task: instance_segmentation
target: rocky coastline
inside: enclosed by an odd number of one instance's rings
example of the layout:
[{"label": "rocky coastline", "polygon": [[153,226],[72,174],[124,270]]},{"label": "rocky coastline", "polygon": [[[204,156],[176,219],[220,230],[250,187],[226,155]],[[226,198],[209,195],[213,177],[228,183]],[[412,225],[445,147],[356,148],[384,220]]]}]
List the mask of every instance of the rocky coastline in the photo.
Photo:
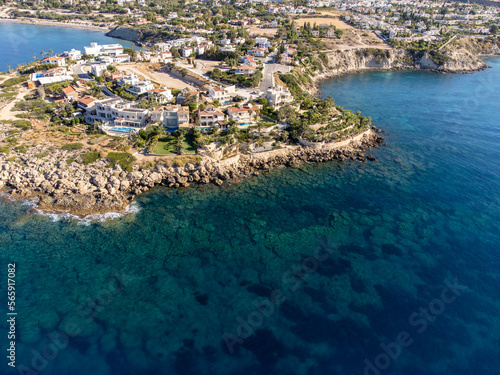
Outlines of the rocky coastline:
[{"label": "rocky coastline", "polygon": [[[473,42],[468,41],[463,43],[469,43],[468,48],[464,45],[457,48],[450,49],[445,52],[448,59],[444,64],[439,65],[434,62],[428,53],[424,53],[420,58],[414,60],[409,51],[402,49],[394,49],[380,50],[374,53],[375,49],[367,48],[344,50],[338,50],[327,53],[328,63],[321,72],[312,77],[313,83],[312,92],[315,94],[320,94],[319,85],[322,82],[330,79],[374,70],[389,71],[422,70],[439,73],[468,74],[486,69],[489,66],[479,57],[486,56],[491,56],[500,54],[500,48],[496,46],[491,47],[486,50],[481,50],[481,46],[475,44],[469,45]],[[311,87],[307,87],[307,91],[311,92]]]},{"label": "rocky coastline", "polygon": [[[347,141],[319,145],[318,147],[289,146],[271,151],[250,155],[238,155],[230,159],[220,160],[205,157],[197,164],[187,164],[183,166],[171,167],[161,162],[152,168],[140,170],[135,164],[132,171],[125,171],[118,165],[109,168],[108,164],[104,159],[85,166],[73,152],[61,150],[54,151],[43,158],[35,157],[41,150],[35,150],[8,158],[0,155],[0,191],[7,193],[10,197],[23,199],[38,198],[38,208],[46,212],[69,213],[80,216],[113,212],[123,212],[136,196],[149,190],[158,185],[174,188],[187,187],[191,185],[211,183],[219,186],[230,180],[237,181],[243,178],[269,171],[277,166],[298,167],[303,163],[314,163],[335,160],[357,160],[363,162],[376,160],[373,156],[365,154],[369,149],[384,144],[384,138],[379,135],[380,129],[373,128],[362,133]],[[75,157],[75,161],[68,165],[67,160]]]}]

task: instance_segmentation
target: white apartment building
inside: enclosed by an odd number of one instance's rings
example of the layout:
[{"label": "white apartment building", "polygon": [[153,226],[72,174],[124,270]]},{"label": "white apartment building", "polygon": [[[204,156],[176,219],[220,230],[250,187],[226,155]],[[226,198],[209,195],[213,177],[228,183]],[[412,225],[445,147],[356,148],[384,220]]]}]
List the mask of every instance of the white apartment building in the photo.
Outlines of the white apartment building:
[{"label": "white apartment building", "polygon": [[85,50],[85,54],[95,56],[106,54],[114,56],[123,54],[123,46],[119,44],[100,45],[95,42],[92,42],[90,47],[85,46],[84,48]]}]

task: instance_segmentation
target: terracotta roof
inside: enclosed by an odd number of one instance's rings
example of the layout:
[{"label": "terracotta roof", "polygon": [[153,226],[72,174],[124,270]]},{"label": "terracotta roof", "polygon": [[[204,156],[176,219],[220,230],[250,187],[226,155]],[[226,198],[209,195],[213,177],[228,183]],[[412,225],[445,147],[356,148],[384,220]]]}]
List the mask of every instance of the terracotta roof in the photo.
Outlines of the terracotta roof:
[{"label": "terracotta roof", "polygon": [[163,89],[157,88],[156,88],[152,90],[149,90],[149,92],[158,93],[163,93],[168,91]]},{"label": "terracotta roof", "polygon": [[205,115],[206,116],[212,116],[216,115],[219,116],[223,116],[223,113],[219,111],[201,111],[201,110],[197,113],[201,116]]},{"label": "terracotta roof", "polygon": [[79,103],[81,103],[85,105],[87,105],[91,104],[97,100],[97,99],[94,98],[90,96],[86,96],[79,100]]},{"label": "terracotta roof", "polygon": [[252,66],[247,66],[243,65],[236,68],[239,70],[255,70],[256,68]]},{"label": "terracotta roof", "polygon": [[76,91],[72,88],[74,87],[68,86],[70,87],[67,87],[63,89],[63,93],[67,95],[73,92],[74,92]]},{"label": "terracotta roof", "polygon": [[235,113],[242,112],[247,112],[251,109],[248,107],[239,108],[237,107],[230,107],[228,110]]}]

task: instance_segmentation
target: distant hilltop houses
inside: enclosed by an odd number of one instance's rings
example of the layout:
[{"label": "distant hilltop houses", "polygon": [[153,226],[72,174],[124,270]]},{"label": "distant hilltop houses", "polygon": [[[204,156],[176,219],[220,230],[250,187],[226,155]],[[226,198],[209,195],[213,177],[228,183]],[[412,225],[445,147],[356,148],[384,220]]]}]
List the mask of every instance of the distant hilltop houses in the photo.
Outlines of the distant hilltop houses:
[{"label": "distant hilltop houses", "polygon": [[419,41],[417,40],[431,41],[439,39],[442,33],[451,33],[463,35],[487,35],[498,29],[491,26],[500,25],[500,19],[498,7],[471,3],[455,2],[448,2],[425,0],[417,2],[409,2],[402,0],[377,1],[371,0],[357,0],[348,2],[335,0],[327,1],[319,1],[311,0],[308,5],[313,8],[332,7],[349,13],[344,15],[343,19],[347,22],[362,29],[371,30],[381,33],[387,38],[408,42]]}]

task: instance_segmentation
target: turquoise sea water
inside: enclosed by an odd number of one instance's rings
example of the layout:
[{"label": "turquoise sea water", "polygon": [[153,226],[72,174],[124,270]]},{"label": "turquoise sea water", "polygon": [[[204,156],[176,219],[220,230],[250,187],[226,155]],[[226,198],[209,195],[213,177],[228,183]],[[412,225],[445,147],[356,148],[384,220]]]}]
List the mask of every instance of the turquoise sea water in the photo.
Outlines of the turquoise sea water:
[{"label": "turquoise sea water", "polygon": [[41,50],[47,52],[51,49],[56,53],[61,53],[66,50],[73,48],[80,50],[84,53],[84,46],[89,46],[92,41],[102,44],[119,43],[126,47],[130,47],[130,42],[125,41],[113,38],[107,37],[103,31],[82,29],[67,27],[60,27],[41,25],[33,25],[5,22],[0,22],[0,52],[0,71],[7,71],[7,65],[10,64],[11,68],[15,68],[19,64],[33,61],[33,57],[36,53],[36,58],[43,58],[40,54]]},{"label": "turquoise sea water", "polygon": [[[432,375],[498,374],[500,363],[500,273],[499,269],[500,171],[499,159],[500,127],[500,59],[490,59],[491,69],[471,75],[444,75],[422,72],[374,72],[333,80],[322,85],[323,94],[332,94],[338,104],[373,117],[373,123],[391,133],[387,138],[388,146],[373,150],[376,163],[345,162],[308,165],[300,169],[278,169],[269,174],[219,188],[208,186],[181,190],[157,189],[138,198],[138,214],[90,225],[33,214],[29,204],[0,200],[1,315],[5,317],[7,264],[16,261],[17,369],[42,374],[223,374],[375,375],[379,374]],[[0,331],[1,351],[7,352],[7,322]],[[1,373],[18,373],[10,370],[3,355]]]}]

